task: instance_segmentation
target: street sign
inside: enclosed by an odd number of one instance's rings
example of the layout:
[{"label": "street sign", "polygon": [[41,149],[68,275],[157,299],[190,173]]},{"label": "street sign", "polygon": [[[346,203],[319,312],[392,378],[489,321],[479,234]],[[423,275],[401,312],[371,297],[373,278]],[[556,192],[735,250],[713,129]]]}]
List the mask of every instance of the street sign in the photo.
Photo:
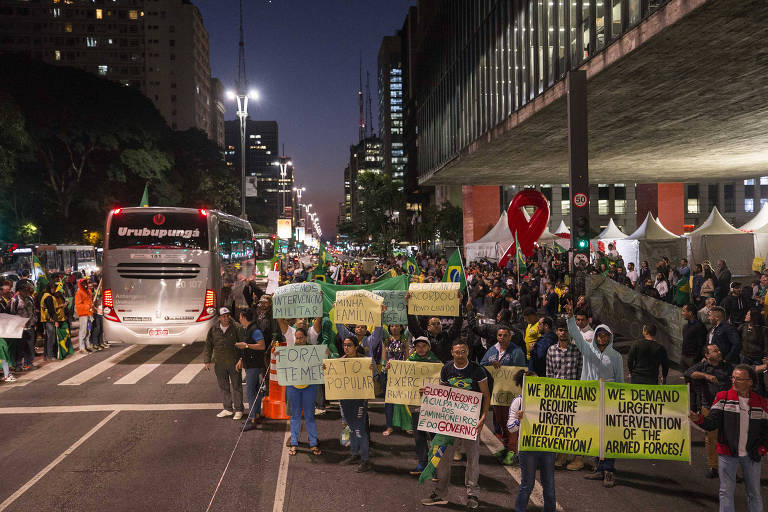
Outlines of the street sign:
[{"label": "street sign", "polygon": [[585,207],[588,203],[588,196],[584,193],[576,193],[573,198],[573,202],[576,207],[580,208]]},{"label": "street sign", "polygon": [[578,267],[582,267],[586,268],[588,265],[588,256],[582,253],[576,253],[573,257],[573,261],[574,265]]}]

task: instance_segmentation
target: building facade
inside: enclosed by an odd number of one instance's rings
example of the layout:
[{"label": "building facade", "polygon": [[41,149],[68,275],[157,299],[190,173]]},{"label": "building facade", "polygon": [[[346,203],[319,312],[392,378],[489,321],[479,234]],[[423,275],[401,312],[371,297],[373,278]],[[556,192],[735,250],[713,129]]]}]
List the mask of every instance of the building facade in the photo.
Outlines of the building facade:
[{"label": "building facade", "polygon": [[354,220],[359,214],[362,198],[359,178],[367,173],[382,173],[384,160],[382,143],[378,136],[373,135],[365,138],[356,145],[350,146],[349,163],[344,171],[345,189],[345,199],[344,212],[346,220]]},{"label": "building facade", "polygon": [[150,99],[172,129],[179,131],[197,127],[222,146],[223,141],[212,131],[211,108],[216,102],[211,90],[208,35],[198,8],[187,0],[5,0],[0,6],[0,53],[20,53],[51,64],[74,67],[140,90]]},{"label": "building facade", "polygon": [[407,162],[404,145],[404,78],[402,56],[402,39],[398,36],[384,36],[378,55],[378,104],[379,130],[382,143],[383,171],[403,188],[405,180],[405,169]]}]

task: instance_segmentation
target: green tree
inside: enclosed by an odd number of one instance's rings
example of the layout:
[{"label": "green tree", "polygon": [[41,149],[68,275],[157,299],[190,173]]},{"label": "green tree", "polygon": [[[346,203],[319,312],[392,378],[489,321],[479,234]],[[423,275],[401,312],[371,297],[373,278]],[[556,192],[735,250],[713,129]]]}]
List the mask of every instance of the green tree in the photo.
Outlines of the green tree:
[{"label": "green tree", "polygon": [[405,213],[405,195],[392,180],[390,176],[384,174],[366,173],[358,177],[358,185],[361,189],[361,198],[363,203],[360,207],[360,222],[366,234],[370,237],[376,251],[381,254],[388,253],[391,248],[391,239],[401,240],[403,236],[403,225],[398,216]]},{"label": "green tree", "polygon": [[0,219],[5,229],[0,228],[0,238],[5,238],[14,232],[19,223],[19,213],[17,195],[13,185],[17,177],[17,169],[20,163],[29,160],[29,148],[31,141],[25,125],[25,119],[11,96],[0,92],[0,189],[11,192],[0,195]]}]

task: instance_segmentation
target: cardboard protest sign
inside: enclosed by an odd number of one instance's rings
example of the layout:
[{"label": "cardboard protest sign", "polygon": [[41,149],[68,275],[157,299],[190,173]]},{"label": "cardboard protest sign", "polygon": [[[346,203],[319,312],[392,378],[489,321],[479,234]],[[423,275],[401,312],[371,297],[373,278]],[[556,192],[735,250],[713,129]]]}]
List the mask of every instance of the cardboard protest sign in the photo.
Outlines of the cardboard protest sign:
[{"label": "cardboard protest sign", "polygon": [[275,293],[279,286],[279,280],[280,272],[271,270],[267,272],[268,276],[268,281],[267,288],[265,293],[269,295]]},{"label": "cardboard protest sign", "polygon": [[459,316],[459,298],[458,294],[460,283],[456,282],[442,282],[440,283],[412,283],[409,288],[410,298],[408,302],[408,314],[415,315],[448,316]]},{"label": "cardboard protest sign", "polygon": [[763,263],[764,263],[765,259],[761,257],[754,257],[752,264],[752,270],[757,272],[761,272]]},{"label": "cardboard protest sign", "polygon": [[22,338],[23,334],[23,330],[28,318],[15,315],[0,313],[0,338],[7,338],[11,339],[18,338]]},{"label": "cardboard protest sign", "polygon": [[421,404],[421,397],[418,390],[431,384],[439,384],[443,363],[433,363],[390,360],[390,368],[387,372],[387,379],[385,403],[412,405],[417,406]]},{"label": "cardboard protest sign", "polygon": [[604,387],[604,418],[602,452],[600,456],[610,458],[660,459],[684,461],[690,461],[690,428],[688,416],[689,403],[688,388],[683,385],[650,385],[628,384],[605,382]]},{"label": "cardboard protest sign", "polygon": [[546,451],[581,455],[596,456],[600,454],[600,382],[567,380],[539,377],[526,377],[523,384],[523,416],[520,427],[519,447],[520,451]]},{"label": "cardboard protest sign", "polygon": [[408,325],[407,314],[407,301],[405,300],[406,290],[375,290],[373,293],[383,298],[386,309],[382,314],[382,324],[387,325],[391,325],[395,324],[404,325]]},{"label": "cardboard protest sign", "polygon": [[367,290],[351,290],[347,291],[338,291],[336,295],[335,318],[335,323],[354,324],[361,324],[376,327],[382,325],[382,316],[381,305],[385,302],[383,298]]},{"label": "cardboard protest sign", "polygon": [[509,407],[514,398],[521,394],[521,389],[514,381],[514,376],[518,371],[528,369],[524,367],[510,366],[500,366],[498,369],[490,365],[484,367],[493,380],[493,388],[491,392],[491,406],[504,406]]},{"label": "cardboard protest sign", "polygon": [[276,289],[273,295],[272,304],[273,318],[313,318],[322,317],[322,292],[319,284],[310,282],[304,282],[285,285]]},{"label": "cardboard protest sign", "polygon": [[478,422],[481,410],[483,397],[482,393],[440,385],[427,385],[422,398],[418,427],[420,431],[431,432],[464,439],[476,439],[478,434]]},{"label": "cardboard protest sign", "polygon": [[341,358],[339,359],[327,359],[322,362],[326,365],[325,376],[325,394],[327,400],[346,399],[375,399],[373,377],[371,368],[372,358]]},{"label": "cardboard protest sign", "polygon": [[279,385],[284,386],[294,386],[316,384],[322,384],[324,380],[322,365],[323,361],[327,356],[327,345],[295,345],[293,346],[281,346],[276,348],[276,369]]}]

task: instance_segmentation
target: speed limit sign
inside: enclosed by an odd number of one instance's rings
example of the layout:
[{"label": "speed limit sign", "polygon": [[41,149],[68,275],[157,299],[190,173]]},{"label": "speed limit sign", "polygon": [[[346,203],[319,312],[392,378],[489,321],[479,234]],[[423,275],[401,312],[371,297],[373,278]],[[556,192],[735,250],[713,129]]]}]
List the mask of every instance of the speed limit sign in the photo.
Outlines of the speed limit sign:
[{"label": "speed limit sign", "polygon": [[575,206],[579,208],[584,207],[588,204],[588,196],[584,193],[578,193],[574,195],[573,202]]}]

